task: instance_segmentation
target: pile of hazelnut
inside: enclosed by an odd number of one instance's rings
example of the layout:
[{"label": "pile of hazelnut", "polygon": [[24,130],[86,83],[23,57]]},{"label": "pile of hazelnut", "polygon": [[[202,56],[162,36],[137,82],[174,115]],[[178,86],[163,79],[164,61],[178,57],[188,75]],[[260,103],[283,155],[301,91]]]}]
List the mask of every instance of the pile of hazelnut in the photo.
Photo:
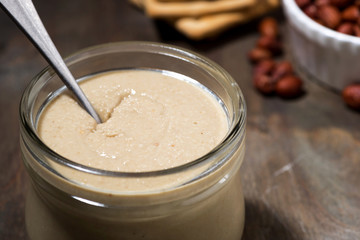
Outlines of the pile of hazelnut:
[{"label": "pile of hazelnut", "polygon": [[[344,34],[360,37],[360,0],[295,0],[296,3],[303,12],[312,19],[322,25],[329,28]],[[356,110],[360,110],[360,83],[351,84],[343,89],[342,94],[343,99],[347,105]]]},{"label": "pile of hazelnut", "polygon": [[256,47],[251,50],[248,54],[248,58],[253,65],[253,83],[256,89],[263,94],[268,95],[275,94],[283,98],[295,98],[299,96],[304,92],[302,88],[303,82],[299,77],[295,75],[293,68],[290,62],[286,61],[277,62],[273,59],[278,56],[283,52],[282,43],[279,34],[278,23],[274,18],[268,17],[262,20],[259,24],[260,37],[257,42]]},{"label": "pile of hazelnut", "polygon": [[354,36],[360,37],[360,0],[295,0],[296,3],[303,12],[312,19],[322,25],[329,28],[342,33]]},{"label": "pile of hazelnut", "polygon": [[[253,65],[253,84],[258,91],[265,95],[271,95],[275,94],[283,98],[295,98],[301,96],[303,92],[303,81],[296,75],[290,62],[286,61],[277,62],[273,59],[282,54],[283,49],[281,40],[279,34],[278,23],[274,18],[268,17],[260,20],[259,27],[260,37],[257,42],[255,47],[248,53],[248,58]],[[342,97],[345,103],[350,107],[356,110],[360,110],[360,83],[353,83],[344,88],[342,92]],[[348,0],[314,0],[319,3],[328,1],[337,2],[349,2]],[[296,0],[297,2],[304,1],[312,2],[311,0]],[[358,5],[360,9],[360,0],[358,0],[359,4]],[[360,20],[357,20],[359,25],[360,27]],[[307,5],[311,7],[316,5]],[[359,16],[360,16],[360,12],[358,11]],[[352,0],[351,2],[357,2]]]}]

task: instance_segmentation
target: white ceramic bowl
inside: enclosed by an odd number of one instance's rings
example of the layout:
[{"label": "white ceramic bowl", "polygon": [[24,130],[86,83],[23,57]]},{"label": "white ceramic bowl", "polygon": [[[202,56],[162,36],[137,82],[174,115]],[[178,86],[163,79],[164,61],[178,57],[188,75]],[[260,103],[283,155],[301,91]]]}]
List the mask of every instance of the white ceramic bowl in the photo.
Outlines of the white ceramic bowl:
[{"label": "white ceramic bowl", "polygon": [[347,85],[353,82],[360,80],[360,37],[356,37],[340,33],[323,26],[317,23],[307,16],[302,11],[296,4],[294,0],[282,0],[284,10],[288,25],[288,37],[290,54],[297,67],[306,72],[309,76],[337,90],[341,90]]}]

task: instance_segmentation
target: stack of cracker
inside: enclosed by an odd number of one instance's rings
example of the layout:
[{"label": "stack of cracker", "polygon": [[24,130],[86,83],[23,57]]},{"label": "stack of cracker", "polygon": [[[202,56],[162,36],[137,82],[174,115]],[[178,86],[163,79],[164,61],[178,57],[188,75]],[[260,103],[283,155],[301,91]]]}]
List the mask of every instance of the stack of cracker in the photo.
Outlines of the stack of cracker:
[{"label": "stack of cracker", "polygon": [[166,20],[173,24],[176,29],[184,34],[189,38],[196,40],[200,40],[206,38],[216,35],[235,25],[246,22],[260,16],[273,9],[279,6],[279,0],[129,0],[134,4],[142,9],[149,17]]}]

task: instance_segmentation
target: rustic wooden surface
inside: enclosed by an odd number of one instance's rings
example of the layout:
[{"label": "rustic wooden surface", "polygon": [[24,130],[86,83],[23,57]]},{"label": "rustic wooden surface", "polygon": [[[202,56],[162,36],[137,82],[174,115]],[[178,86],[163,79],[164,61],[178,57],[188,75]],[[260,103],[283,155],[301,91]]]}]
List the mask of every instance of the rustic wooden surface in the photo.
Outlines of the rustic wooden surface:
[{"label": "rustic wooden surface", "polygon": [[[246,200],[246,222],[243,240],[282,239],[360,239],[360,114],[349,109],[343,104],[338,94],[306,80],[306,94],[299,99],[287,101],[274,97],[266,98],[260,95],[253,89],[251,81],[251,65],[247,62],[246,53],[254,45],[258,35],[256,31],[256,21],[235,28],[215,39],[199,42],[189,41],[164,23],[150,20],[126,1],[70,0],[55,1],[35,0],[34,2],[51,36],[63,56],[88,46],[114,41],[143,40],[168,43],[192,49],[214,60],[226,69],[238,82],[244,93],[248,107],[247,144],[247,153],[242,169]],[[24,223],[24,201],[29,182],[21,160],[19,148],[18,103],[23,90],[33,76],[47,65],[35,49],[3,12],[0,12],[0,107],[2,111],[0,118],[0,239],[27,239]],[[283,33],[285,24],[280,10],[275,14],[281,22]]]}]

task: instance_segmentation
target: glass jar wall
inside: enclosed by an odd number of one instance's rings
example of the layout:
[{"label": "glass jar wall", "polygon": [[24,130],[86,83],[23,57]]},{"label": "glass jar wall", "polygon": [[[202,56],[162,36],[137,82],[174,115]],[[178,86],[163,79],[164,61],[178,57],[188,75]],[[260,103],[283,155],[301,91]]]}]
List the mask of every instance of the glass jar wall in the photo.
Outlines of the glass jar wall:
[{"label": "glass jar wall", "polygon": [[[82,165],[59,155],[43,143],[37,134],[37,126],[40,114],[44,108],[60,91],[62,83],[49,67],[34,78],[24,93],[20,107],[21,146],[23,159],[33,185],[27,197],[26,220],[28,233],[31,239],[176,239],[237,240],[241,238],[244,221],[244,201],[239,170],[244,157],[245,148],[244,144],[246,115],[246,108],[242,93],[234,80],[221,67],[209,60],[192,52],[168,45],[143,42],[125,42],[102,45],[86,49],[66,59],[66,63],[77,80],[94,74],[119,69],[158,69],[182,74],[197,81],[216,95],[228,118],[229,130],[222,142],[208,154],[189,163],[168,169],[148,172],[120,172],[97,169]],[[119,181],[133,186],[144,181],[153,187],[146,189],[136,188],[126,190],[115,187]],[[77,177],[92,179],[88,184],[78,181]]]}]

